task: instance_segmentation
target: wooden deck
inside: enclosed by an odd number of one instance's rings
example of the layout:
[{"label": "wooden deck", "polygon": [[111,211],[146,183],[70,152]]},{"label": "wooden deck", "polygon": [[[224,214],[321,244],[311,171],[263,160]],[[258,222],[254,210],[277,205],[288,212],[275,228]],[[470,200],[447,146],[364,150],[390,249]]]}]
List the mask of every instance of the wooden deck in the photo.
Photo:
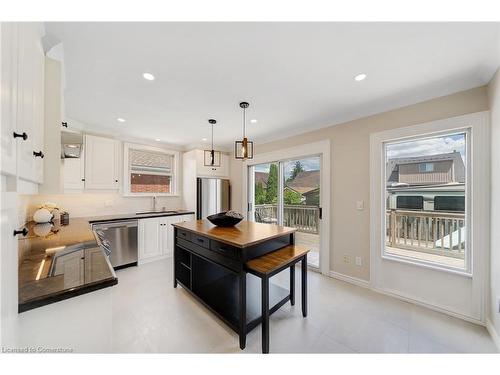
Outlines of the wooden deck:
[{"label": "wooden deck", "polygon": [[295,236],[295,244],[300,245],[300,246],[310,250],[310,251],[307,257],[308,265],[314,267],[319,267],[319,249],[320,241],[319,234],[308,233],[296,231]]}]

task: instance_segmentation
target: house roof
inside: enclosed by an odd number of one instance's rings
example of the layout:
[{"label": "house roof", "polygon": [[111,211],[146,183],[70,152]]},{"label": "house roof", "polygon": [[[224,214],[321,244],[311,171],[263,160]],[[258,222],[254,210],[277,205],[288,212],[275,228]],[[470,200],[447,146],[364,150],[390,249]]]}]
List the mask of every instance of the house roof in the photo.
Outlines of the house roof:
[{"label": "house roof", "polygon": [[454,152],[446,153],[413,157],[407,157],[393,158],[388,160],[387,165],[387,170],[388,182],[398,181],[398,167],[399,165],[441,161],[451,160],[454,164],[456,177],[457,182],[465,182],[465,168],[460,152],[456,151],[452,151]]},{"label": "house roof", "polygon": [[255,184],[261,183],[264,188],[268,187],[267,186],[267,182],[269,174],[270,173],[264,172],[257,172],[256,170],[255,175]]},{"label": "house roof", "polygon": [[312,170],[310,171],[305,171],[299,172],[295,178],[291,181],[287,182],[287,186],[301,194],[304,194],[310,191],[318,188],[320,184],[320,170]]}]

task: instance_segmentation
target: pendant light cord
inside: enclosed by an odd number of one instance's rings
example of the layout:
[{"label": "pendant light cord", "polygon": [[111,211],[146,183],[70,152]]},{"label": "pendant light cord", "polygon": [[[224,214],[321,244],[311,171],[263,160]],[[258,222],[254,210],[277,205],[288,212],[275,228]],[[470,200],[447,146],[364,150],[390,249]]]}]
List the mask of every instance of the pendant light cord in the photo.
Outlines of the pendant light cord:
[{"label": "pendant light cord", "polygon": [[243,138],[247,137],[246,136],[246,108],[243,108],[244,113],[243,114]]}]

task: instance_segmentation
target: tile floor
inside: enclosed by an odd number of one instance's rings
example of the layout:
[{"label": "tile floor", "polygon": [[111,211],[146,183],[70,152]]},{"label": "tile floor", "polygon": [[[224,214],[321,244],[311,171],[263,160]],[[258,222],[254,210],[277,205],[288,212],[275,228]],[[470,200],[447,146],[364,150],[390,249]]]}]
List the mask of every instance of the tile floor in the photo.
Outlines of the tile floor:
[{"label": "tile floor", "polygon": [[[302,318],[300,304],[300,293],[297,293],[297,303],[293,308],[288,304],[271,316],[270,329],[270,353],[289,353],[293,352],[310,353],[432,353],[495,352],[495,347],[485,328],[352,285],[309,271],[309,317]],[[112,347],[114,352],[131,352],[236,353],[261,353],[261,339],[260,325],[247,336],[247,348],[241,352],[239,348],[237,335],[195,300],[181,287],[174,289],[172,285],[172,260],[168,259],[118,271],[119,284],[112,289],[113,322],[112,329]],[[276,276],[274,282],[288,287],[288,272]],[[298,287],[300,282],[300,272],[296,272]]]}]

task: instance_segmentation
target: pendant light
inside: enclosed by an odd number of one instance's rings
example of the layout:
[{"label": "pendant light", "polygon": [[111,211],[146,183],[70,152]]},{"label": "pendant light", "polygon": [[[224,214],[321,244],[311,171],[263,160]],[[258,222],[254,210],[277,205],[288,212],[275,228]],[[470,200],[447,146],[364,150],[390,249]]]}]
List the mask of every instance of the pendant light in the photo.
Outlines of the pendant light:
[{"label": "pendant light", "polygon": [[221,157],[220,151],[215,151],[214,148],[214,125],[216,124],[216,120],[214,119],[209,119],[208,121],[211,126],[211,150],[204,150],[204,166],[220,167],[220,155]]},{"label": "pendant light", "polygon": [[253,159],[253,142],[248,140],[245,133],[246,127],[246,110],[249,106],[249,102],[242,102],[238,105],[243,109],[243,137],[242,141],[235,141],[235,158],[243,160],[249,159]]}]

